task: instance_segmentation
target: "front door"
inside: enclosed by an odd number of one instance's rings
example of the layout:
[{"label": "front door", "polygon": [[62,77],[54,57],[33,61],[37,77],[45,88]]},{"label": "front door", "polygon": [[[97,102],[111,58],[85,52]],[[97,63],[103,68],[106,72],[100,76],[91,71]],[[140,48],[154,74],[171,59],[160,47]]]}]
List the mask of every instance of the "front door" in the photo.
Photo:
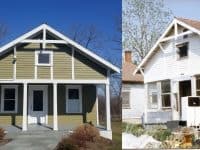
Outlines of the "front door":
[{"label": "front door", "polygon": [[47,101],[48,97],[47,96],[47,92],[48,86],[42,85],[30,85],[29,88],[29,97],[28,118],[28,123],[31,124],[47,124],[47,111],[48,113]]}]

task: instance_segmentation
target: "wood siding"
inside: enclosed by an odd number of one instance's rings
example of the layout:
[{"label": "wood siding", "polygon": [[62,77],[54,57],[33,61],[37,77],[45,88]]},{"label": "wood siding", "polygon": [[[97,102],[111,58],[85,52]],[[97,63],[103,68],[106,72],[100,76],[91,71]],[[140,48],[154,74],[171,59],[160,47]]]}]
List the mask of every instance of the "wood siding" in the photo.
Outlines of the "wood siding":
[{"label": "wood siding", "polygon": [[75,56],[74,63],[75,69],[74,67],[75,73],[75,79],[105,79],[106,77],[106,70],[99,65],[94,62],[93,62],[83,55],[78,52],[75,51]]},{"label": "wood siding", "polygon": [[34,78],[34,74],[35,58],[35,52],[32,50],[28,50],[24,49],[26,50],[17,50],[17,54],[16,69],[16,79],[32,79]]},{"label": "wood siding", "polygon": [[13,77],[13,51],[8,53],[7,53],[1,56],[0,57],[0,79],[12,79]]},{"label": "wood siding", "polygon": [[54,79],[72,79],[72,65],[71,50],[69,51],[70,50],[63,51],[65,50],[61,50],[57,51],[54,51],[53,56],[54,54],[53,59],[53,65],[54,63],[53,67]]},{"label": "wood siding", "polygon": [[48,66],[37,66],[37,78],[40,79],[50,79],[51,78],[50,67]]}]

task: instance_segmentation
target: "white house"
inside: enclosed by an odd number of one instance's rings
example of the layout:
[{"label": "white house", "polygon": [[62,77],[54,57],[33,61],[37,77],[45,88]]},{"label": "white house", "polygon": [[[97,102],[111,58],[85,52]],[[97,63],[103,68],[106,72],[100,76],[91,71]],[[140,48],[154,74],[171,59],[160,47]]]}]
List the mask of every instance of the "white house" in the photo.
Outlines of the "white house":
[{"label": "white house", "polygon": [[[144,76],[145,90],[145,123],[164,123],[168,121],[175,120],[187,120],[192,118],[195,119],[192,113],[196,110],[189,113],[185,112],[190,110],[185,108],[190,105],[199,105],[199,98],[187,98],[190,97],[200,96],[200,21],[182,18],[174,18],[174,19],[146,56],[138,66],[136,70],[132,73],[134,74],[140,70]],[[195,125],[191,122],[190,123],[187,122],[188,125]],[[185,103],[186,100],[190,103]],[[192,108],[198,108],[197,106]]]},{"label": "white house", "polygon": [[122,54],[124,54],[123,58],[122,75],[122,118],[123,122],[136,123],[141,123],[142,119],[141,121],[144,112],[145,96],[144,97],[145,94],[143,81],[143,77],[141,74],[137,73],[137,74],[133,76],[132,74],[135,69],[136,69],[136,65],[133,63],[132,56],[132,52],[130,51],[126,51]]}]

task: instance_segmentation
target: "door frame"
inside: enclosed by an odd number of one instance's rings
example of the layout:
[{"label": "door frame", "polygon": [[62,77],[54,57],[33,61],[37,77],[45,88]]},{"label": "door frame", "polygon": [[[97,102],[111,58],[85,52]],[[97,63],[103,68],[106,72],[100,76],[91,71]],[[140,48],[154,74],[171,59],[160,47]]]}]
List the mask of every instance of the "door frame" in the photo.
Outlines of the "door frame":
[{"label": "door frame", "polygon": [[[29,123],[29,119],[31,119],[31,113],[33,112],[32,109],[33,105],[32,107],[33,103],[32,105],[33,101],[33,96],[32,91],[35,90],[43,90],[44,95],[43,106],[43,111],[46,115],[45,116],[45,123],[43,124],[48,124],[48,85],[29,85],[28,94],[28,122],[27,120],[28,124],[32,124],[33,123]],[[37,124],[36,122],[35,124]]]}]

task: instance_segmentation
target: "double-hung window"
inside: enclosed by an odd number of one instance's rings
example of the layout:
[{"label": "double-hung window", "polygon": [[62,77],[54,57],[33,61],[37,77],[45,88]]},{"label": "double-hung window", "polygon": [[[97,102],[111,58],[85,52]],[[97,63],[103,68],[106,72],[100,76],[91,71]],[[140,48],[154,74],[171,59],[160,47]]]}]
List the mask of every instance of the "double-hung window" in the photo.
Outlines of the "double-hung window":
[{"label": "double-hung window", "polygon": [[67,86],[66,89],[66,112],[69,113],[82,113],[82,95],[81,86],[79,85],[69,85],[71,86]]},{"label": "double-hung window", "polygon": [[171,91],[170,80],[165,80],[167,81],[162,81],[161,84],[161,94],[162,104],[162,108],[170,108],[171,106]]},{"label": "double-hung window", "polygon": [[36,64],[40,66],[51,66],[52,64],[52,52],[50,51],[44,50],[46,51],[42,50],[40,51],[36,51],[36,57],[35,55],[36,60]]},{"label": "double-hung window", "polygon": [[122,107],[125,108],[130,108],[130,89],[123,89],[122,92]]},{"label": "double-hung window", "polygon": [[2,95],[1,93],[1,112],[6,113],[17,113],[17,99],[18,95],[17,92],[18,94],[17,86],[13,85],[3,85],[1,91]]},{"label": "double-hung window", "polygon": [[150,109],[157,109],[158,107],[158,96],[157,83],[155,82],[151,83],[149,83],[148,86],[148,98],[149,96],[148,107]]}]

